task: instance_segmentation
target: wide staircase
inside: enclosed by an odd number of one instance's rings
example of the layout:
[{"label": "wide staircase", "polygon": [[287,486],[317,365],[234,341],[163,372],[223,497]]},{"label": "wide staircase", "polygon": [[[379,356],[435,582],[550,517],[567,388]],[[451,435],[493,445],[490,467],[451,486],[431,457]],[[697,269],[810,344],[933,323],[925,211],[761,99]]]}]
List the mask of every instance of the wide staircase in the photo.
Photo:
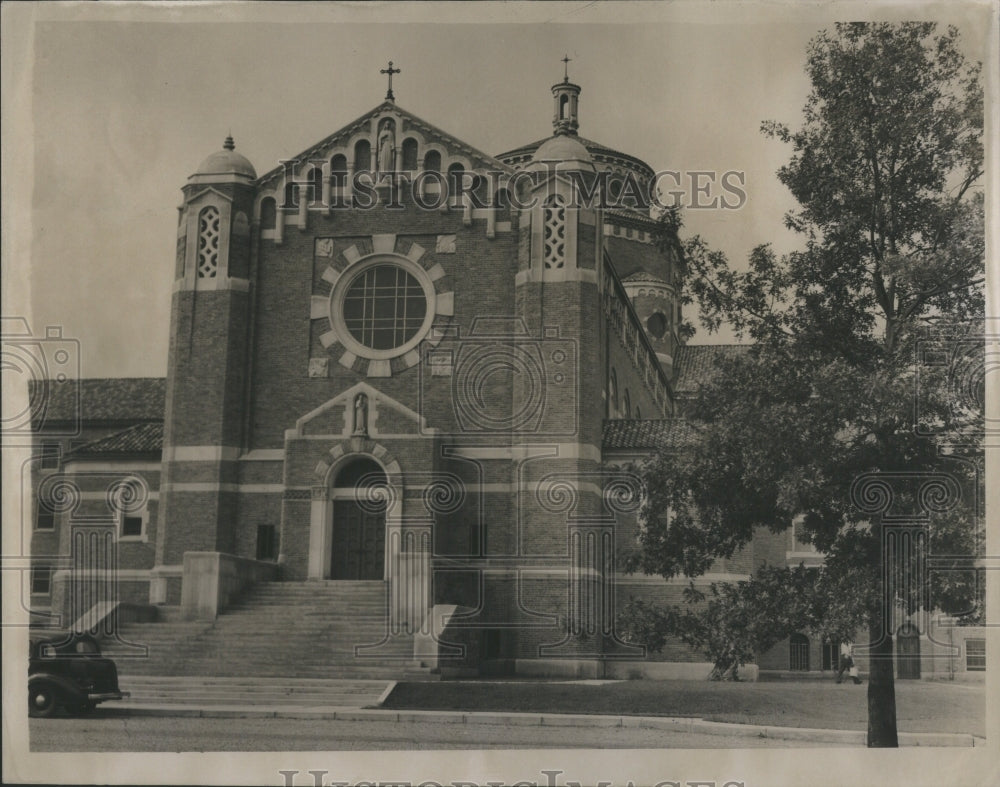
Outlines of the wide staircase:
[{"label": "wide staircase", "polygon": [[[117,662],[124,689],[131,678],[141,676],[169,677],[272,678],[303,680],[432,680],[438,678],[413,657],[413,638],[407,635],[388,636],[388,583],[381,581],[260,582],[213,621],[134,623],[121,626],[119,640],[106,642],[103,650]],[[156,688],[148,682],[137,681],[145,687]]]}]

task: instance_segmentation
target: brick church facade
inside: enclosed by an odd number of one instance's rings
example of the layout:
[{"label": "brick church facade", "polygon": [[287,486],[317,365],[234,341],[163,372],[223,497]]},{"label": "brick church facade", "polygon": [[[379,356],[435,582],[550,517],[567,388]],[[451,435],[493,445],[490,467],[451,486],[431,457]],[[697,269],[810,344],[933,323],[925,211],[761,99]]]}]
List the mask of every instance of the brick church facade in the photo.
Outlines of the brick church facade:
[{"label": "brick church facade", "polygon": [[[619,572],[620,555],[636,540],[638,488],[633,466],[658,447],[682,450],[689,430],[682,406],[727,347],[689,347],[680,342],[676,261],[656,247],[648,208],[626,198],[610,206],[579,204],[578,191],[604,179],[613,197],[624,182],[648,184],[654,173],[647,163],[578,135],[580,88],[567,80],[553,86],[553,136],[492,157],[402,109],[392,97],[279,167],[260,175],[229,139],[187,179],[179,212],[166,379],[83,380],[50,390],[38,432],[29,606],[39,624],[101,623],[114,608],[115,635],[163,624],[199,623],[203,639],[225,623],[230,610],[287,590],[281,614],[252,619],[276,643],[293,640],[298,603],[321,617],[328,592],[331,615],[377,603],[372,632],[358,624],[350,658],[397,659],[401,673],[704,677],[711,665],[681,644],[647,655],[618,639],[613,609],[630,596],[674,601],[688,582]],[[821,558],[790,535],[763,533],[741,553],[716,565],[700,582],[745,580],[762,563],[816,562]],[[823,669],[822,643],[795,642],[779,646],[761,662],[780,669]],[[197,648],[178,646],[172,669],[199,669]],[[324,673],[334,677],[342,663],[332,659]]]}]

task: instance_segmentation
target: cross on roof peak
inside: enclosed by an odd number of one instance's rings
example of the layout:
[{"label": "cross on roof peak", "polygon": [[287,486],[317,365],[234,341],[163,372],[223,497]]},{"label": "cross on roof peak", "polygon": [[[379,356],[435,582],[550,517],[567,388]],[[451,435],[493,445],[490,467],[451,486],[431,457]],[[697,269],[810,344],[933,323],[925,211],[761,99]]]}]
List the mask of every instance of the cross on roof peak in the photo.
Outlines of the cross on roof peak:
[{"label": "cross on roof peak", "polygon": [[560,61],[564,63],[564,81],[569,83],[568,74],[568,64],[572,59],[568,58],[568,55],[564,54],[564,58]]},{"label": "cross on roof peak", "polygon": [[388,75],[388,87],[386,96],[386,100],[394,101],[394,95],[392,89],[392,78],[393,74],[401,73],[401,69],[397,69],[393,68],[393,61],[389,60],[387,69],[381,69],[379,73]]}]

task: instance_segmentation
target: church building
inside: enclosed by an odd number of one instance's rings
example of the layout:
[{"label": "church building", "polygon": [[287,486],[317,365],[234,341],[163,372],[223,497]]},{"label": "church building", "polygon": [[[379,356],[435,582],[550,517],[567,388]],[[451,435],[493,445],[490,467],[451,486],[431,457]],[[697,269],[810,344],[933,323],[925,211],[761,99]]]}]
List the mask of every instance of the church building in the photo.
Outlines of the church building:
[{"label": "church building", "polygon": [[[229,138],[186,179],[178,217],[166,379],[87,379],[49,388],[37,416],[29,605],[36,624],[104,626],[123,674],[447,676],[489,674],[705,678],[711,665],[680,642],[652,655],[619,639],[614,610],[631,597],[676,601],[689,581],[624,574],[620,557],[636,539],[640,493],[634,466],[656,448],[683,449],[691,427],[682,406],[727,347],[688,347],[680,340],[676,259],[659,249],[646,191],[655,173],[643,160],[580,136],[582,89],[567,77],[553,86],[552,135],[494,156],[401,108],[390,89],[383,103],[262,175]],[[760,563],[821,559],[792,535],[765,534],[698,581],[746,580]],[[797,642],[800,669],[821,669],[822,643]],[[223,657],[231,641],[241,642],[240,658]],[[785,668],[789,644],[772,661]]]}]

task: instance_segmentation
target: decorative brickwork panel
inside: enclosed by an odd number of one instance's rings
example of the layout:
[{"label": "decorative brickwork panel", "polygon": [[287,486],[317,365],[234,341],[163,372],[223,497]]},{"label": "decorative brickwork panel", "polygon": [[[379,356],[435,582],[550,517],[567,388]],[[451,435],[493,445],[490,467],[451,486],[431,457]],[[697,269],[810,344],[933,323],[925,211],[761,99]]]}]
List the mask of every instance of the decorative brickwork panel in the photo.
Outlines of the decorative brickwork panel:
[{"label": "decorative brickwork panel", "polygon": [[198,278],[215,278],[217,274],[220,238],[220,215],[217,208],[211,206],[202,210],[199,217],[198,266]]},{"label": "decorative brickwork panel", "polygon": [[565,261],[566,237],[566,209],[558,196],[553,195],[548,201],[544,209],[543,222],[544,244],[543,258],[545,269],[560,269],[564,267]]}]

